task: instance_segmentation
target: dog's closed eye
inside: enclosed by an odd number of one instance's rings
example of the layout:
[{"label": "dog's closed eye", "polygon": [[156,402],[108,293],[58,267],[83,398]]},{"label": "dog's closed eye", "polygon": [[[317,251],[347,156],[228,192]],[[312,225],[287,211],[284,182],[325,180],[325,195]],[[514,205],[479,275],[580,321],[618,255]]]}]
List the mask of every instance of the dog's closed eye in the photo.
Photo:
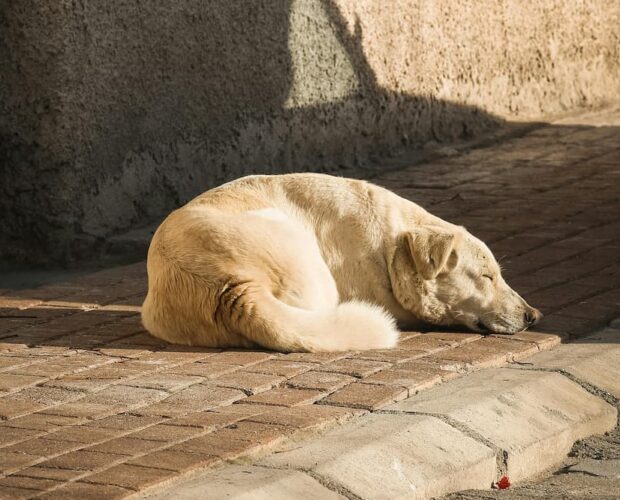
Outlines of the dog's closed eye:
[{"label": "dog's closed eye", "polygon": [[490,280],[490,281],[494,281],[494,277],[492,275],[484,274],[481,276]]}]

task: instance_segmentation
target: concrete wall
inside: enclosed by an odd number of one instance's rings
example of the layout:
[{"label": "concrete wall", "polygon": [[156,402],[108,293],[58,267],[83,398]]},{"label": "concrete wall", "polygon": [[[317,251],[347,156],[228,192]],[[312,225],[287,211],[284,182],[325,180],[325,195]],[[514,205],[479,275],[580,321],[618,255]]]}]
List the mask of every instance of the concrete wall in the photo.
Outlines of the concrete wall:
[{"label": "concrete wall", "polygon": [[573,108],[600,104],[620,96],[620,3],[616,0],[469,0],[463,1],[363,0],[112,0],[104,2],[65,0],[50,2],[0,0],[0,107],[0,259],[45,263],[64,262],[93,256],[106,237],[157,218],[207,188],[244,174],[300,170],[335,171],[405,147],[417,147],[430,139],[442,141],[475,135],[507,119],[531,119]]}]

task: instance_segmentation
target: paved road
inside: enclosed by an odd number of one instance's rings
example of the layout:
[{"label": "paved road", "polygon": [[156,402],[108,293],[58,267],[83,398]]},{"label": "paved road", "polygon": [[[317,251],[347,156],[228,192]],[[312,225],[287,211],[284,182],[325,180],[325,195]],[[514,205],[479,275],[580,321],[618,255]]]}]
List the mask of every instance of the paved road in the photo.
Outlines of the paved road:
[{"label": "paved road", "polygon": [[146,289],[144,263],[108,270],[32,290],[0,290],[0,489],[18,499],[49,491],[84,497],[94,494],[119,498],[197,467],[203,468],[267,447],[280,439],[369,413],[421,391],[480,369],[517,361],[558,344],[560,338],[575,337],[598,329],[620,313],[620,114],[619,108],[582,117],[578,124],[562,123],[539,128],[533,133],[465,154],[382,174],[373,179],[428,207],[435,214],[464,225],[484,239],[502,260],[508,281],[546,314],[540,329],[551,333],[527,334],[507,338],[447,332],[405,334],[398,350],[360,353],[282,355],[258,351],[223,352],[175,348],[146,335],[137,315]]}]

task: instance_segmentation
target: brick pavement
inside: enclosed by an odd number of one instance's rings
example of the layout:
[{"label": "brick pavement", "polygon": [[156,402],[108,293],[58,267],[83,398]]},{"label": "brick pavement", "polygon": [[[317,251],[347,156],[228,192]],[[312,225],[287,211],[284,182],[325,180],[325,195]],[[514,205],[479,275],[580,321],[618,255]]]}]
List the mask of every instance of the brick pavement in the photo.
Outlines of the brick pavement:
[{"label": "brick pavement", "polygon": [[241,456],[253,455],[374,410],[471,371],[512,362],[599,327],[620,313],[620,111],[615,110],[582,119],[582,125],[548,125],[522,137],[462,155],[379,175],[374,180],[427,207],[438,216],[463,224],[486,241],[501,259],[509,282],[547,315],[537,332],[508,337],[449,332],[405,332],[396,350],[321,354],[283,354],[259,351],[211,350],[173,347],[146,334],[139,323],[139,308],[146,289],[144,263],[102,271],[73,281],[22,291],[1,290],[0,300],[0,498],[78,498],[93,496],[118,499],[192,469],[210,467]]}]

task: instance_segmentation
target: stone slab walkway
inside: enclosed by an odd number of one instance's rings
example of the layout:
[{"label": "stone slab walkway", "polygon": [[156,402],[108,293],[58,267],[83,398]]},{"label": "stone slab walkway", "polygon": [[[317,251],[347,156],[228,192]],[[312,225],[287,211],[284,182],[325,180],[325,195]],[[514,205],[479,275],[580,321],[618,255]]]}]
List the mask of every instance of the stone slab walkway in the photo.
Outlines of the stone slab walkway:
[{"label": "stone slab walkway", "polygon": [[[492,495],[490,487],[505,477],[514,485],[562,463],[574,442],[595,434],[597,439],[616,426],[620,400],[614,396],[620,389],[620,331],[608,328],[579,342],[561,345],[555,350],[535,354],[525,363],[502,368],[484,370],[431,389],[301,443],[288,443],[264,458],[185,476],[165,486],[139,494],[136,498],[148,500],[193,500],[229,498],[254,499],[323,498],[328,493],[338,498],[359,500],[426,499],[465,489],[467,498],[485,498]],[[614,477],[618,474],[617,461],[591,460],[582,464],[581,469]],[[610,478],[607,491],[596,498],[617,499],[617,481]],[[570,487],[559,494],[541,498],[595,498],[587,494],[568,494]],[[492,497],[530,499],[531,495],[516,496],[509,493],[520,490],[517,486]]]},{"label": "stone slab walkway", "polygon": [[0,289],[0,497],[21,498],[120,498],[170,480],[187,471],[215,466],[233,458],[262,454],[281,443],[306,438],[323,429],[385,407],[431,387],[477,370],[511,363],[603,326],[620,312],[620,110],[616,109],[581,118],[578,125],[558,124],[542,127],[527,135],[469,153],[387,173],[372,179],[429,208],[433,213],[463,225],[485,240],[501,259],[509,282],[547,315],[537,332],[508,337],[449,332],[406,332],[395,350],[325,354],[282,354],[259,351],[220,351],[173,347],[151,337],[140,327],[139,308],[146,290],[144,263],[103,271],[68,282],[27,290]]}]

